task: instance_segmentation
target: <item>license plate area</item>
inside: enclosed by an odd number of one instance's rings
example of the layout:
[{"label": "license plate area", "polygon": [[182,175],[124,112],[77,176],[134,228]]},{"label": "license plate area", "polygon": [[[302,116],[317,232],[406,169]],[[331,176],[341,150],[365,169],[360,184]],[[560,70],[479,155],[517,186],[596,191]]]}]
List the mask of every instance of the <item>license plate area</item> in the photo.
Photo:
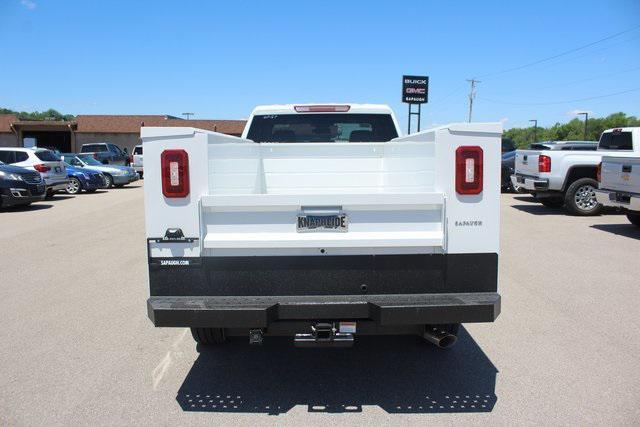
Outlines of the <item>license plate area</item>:
[{"label": "license plate area", "polygon": [[296,228],[298,233],[313,232],[348,232],[348,216],[338,208],[303,208],[301,212],[297,214],[297,221]]},{"label": "license plate area", "polygon": [[610,199],[611,199],[619,203],[628,204],[630,204],[630,196],[629,194],[619,193],[615,193],[610,195]]}]

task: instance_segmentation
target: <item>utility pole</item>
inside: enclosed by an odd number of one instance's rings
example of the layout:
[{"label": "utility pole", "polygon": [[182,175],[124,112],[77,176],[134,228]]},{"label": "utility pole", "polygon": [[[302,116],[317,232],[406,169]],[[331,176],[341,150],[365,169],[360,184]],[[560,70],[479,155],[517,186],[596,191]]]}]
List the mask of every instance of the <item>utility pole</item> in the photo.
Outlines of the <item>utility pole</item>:
[{"label": "utility pole", "polygon": [[476,93],[475,88],[476,83],[482,82],[473,78],[471,79],[467,79],[466,81],[470,82],[471,86],[470,85],[469,102],[469,107],[468,122],[471,122],[472,117],[473,101],[475,97]]},{"label": "utility pole", "polygon": [[530,122],[534,122],[534,138],[533,142],[537,142],[537,124],[538,120],[536,119],[532,119],[528,121]]},{"label": "utility pole", "polygon": [[584,135],[584,139],[586,142],[587,138],[588,122],[588,112],[580,112],[576,114],[579,115],[583,115],[585,116]]},{"label": "utility pole", "polygon": [[192,115],[193,117],[194,113],[186,112],[187,113],[182,113],[182,115],[186,117],[186,120],[189,120]]}]

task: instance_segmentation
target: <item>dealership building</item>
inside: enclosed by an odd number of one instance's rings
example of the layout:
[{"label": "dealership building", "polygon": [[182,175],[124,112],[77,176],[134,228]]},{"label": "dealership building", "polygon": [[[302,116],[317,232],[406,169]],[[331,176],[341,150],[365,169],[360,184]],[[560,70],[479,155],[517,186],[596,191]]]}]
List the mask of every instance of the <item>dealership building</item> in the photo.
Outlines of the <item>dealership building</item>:
[{"label": "dealership building", "polygon": [[117,145],[131,153],[134,146],[139,144],[140,128],[145,126],[164,127],[193,127],[237,136],[241,135],[245,124],[245,120],[187,120],[168,115],[79,115],[73,120],[67,121],[47,120],[37,121],[20,119],[16,114],[0,114],[0,146],[15,146],[19,147],[35,145],[58,150],[62,152],[79,152],[83,144],[102,142],[109,142]]}]

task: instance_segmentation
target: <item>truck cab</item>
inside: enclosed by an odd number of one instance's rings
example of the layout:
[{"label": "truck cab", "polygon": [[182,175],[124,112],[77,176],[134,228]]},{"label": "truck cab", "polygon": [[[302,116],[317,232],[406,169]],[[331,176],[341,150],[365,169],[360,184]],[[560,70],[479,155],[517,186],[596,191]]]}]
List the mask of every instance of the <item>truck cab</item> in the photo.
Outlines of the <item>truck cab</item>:
[{"label": "truck cab", "polygon": [[416,334],[441,347],[453,345],[461,322],[494,322],[500,311],[498,280],[501,123],[455,123],[401,137],[397,122],[389,106],[365,104],[298,104],[260,106],[251,113],[241,138],[193,128],[141,128],[145,158],[145,209],[150,295],[147,304],[150,320],[158,327],[189,327],[198,344],[219,344],[228,336],[246,336],[253,345],[276,335],[291,336],[296,347],[352,346],[358,335]]}]

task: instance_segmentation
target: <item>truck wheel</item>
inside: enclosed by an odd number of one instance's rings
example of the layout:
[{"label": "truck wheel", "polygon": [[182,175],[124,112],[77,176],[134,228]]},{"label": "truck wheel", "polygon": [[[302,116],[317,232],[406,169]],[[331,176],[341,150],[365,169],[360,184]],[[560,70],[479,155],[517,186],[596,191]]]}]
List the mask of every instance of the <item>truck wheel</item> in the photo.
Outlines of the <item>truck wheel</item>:
[{"label": "truck wheel", "polygon": [[639,227],[640,227],[640,213],[627,213],[627,217],[630,222],[635,225]]},{"label": "truck wheel", "polygon": [[603,209],[602,205],[597,202],[595,194],[595,189],[599,187],[597,181],[591,178],[581,178],[572,183],[567,190],[565,196],[565,207],[571,214],[579,216],[592,216],[599,215]]},{"label": "truck wheel", "polygon": [[559,197],[560,198],[554,197],[544,197],[546,198],[541,198],[537,199],[538,201],[546,207],[551,208],[561,208],[564,204],[565,202],[563,198]]},{"label": "truck wheel", "polygon": [[212,345],[224,343],[226,339],[223,328],[191,328],[191,332],[194,339],[197,343],[205,345]]}]

